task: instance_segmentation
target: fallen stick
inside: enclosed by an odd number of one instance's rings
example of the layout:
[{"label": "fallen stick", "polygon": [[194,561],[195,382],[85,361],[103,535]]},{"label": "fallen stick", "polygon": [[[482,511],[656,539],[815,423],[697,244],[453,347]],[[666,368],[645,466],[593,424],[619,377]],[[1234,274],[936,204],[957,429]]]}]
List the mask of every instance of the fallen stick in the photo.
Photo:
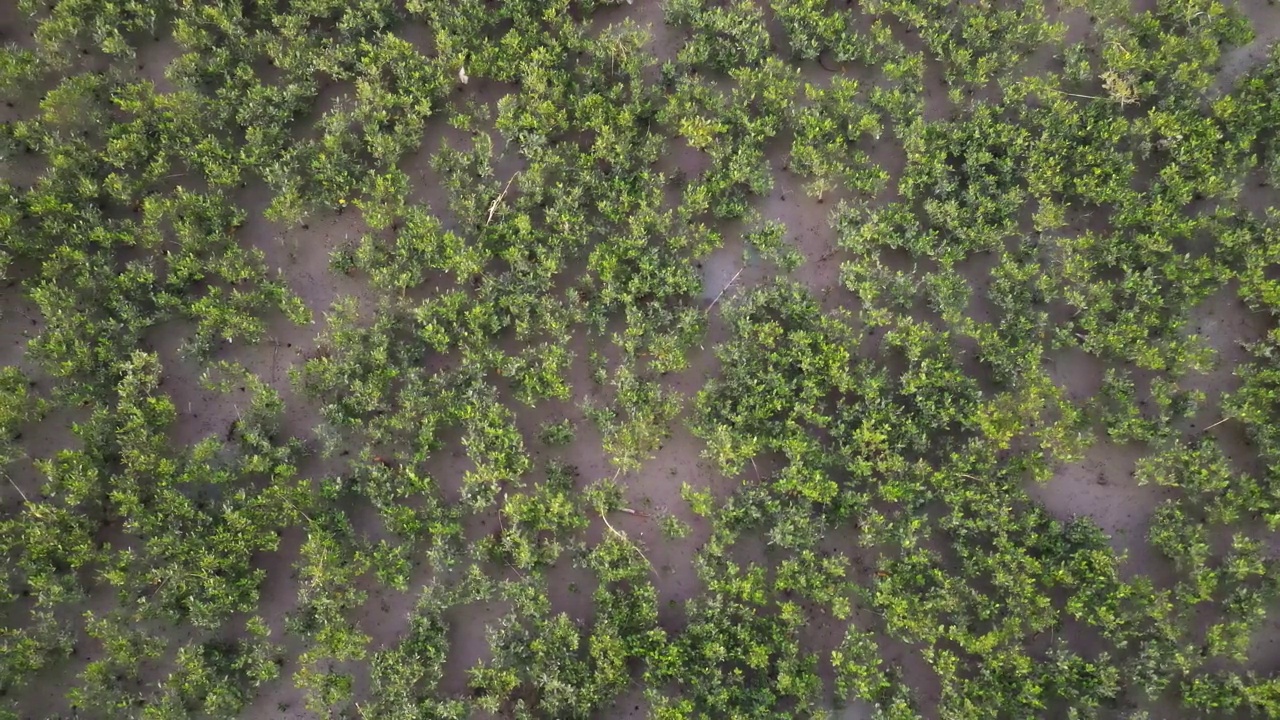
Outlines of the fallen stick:
[{"label": "fallen stick", "polygon": [[611,525],[603,512],[600,516],[608,529],[621,540],[635,550],[648,566],[656,579],[661,577],[651,562],[640,548],[623,533],[620,532]]},{"label": "fallen stick", "polygon": [[724,294],[729,288],[735,282],[745,269],[745,266],[737,272],[715,298],[707,308],[705,312],[709,313],[711,309],[715,306]]},{"label": "fallen stick", "polygon": [[31,504],[28,498],[20,487],[13,480],[7,473],[3,475],[9,483],[18,493],[26,504]]},{"label": "fallen stick", "polygon": [[1234,418],[1229,416],[1223,418],[1207,427],[1203,429],[1206,432],[1215,428]]},{"label": "fallen stick", "polygon": [[490,223],[495,212],[499,204],[505,197],[512,183],[519,174],[519,169],[511,177],[501,193],[493,202],[488,212],[488,216],[486,220],[486,226]]}]

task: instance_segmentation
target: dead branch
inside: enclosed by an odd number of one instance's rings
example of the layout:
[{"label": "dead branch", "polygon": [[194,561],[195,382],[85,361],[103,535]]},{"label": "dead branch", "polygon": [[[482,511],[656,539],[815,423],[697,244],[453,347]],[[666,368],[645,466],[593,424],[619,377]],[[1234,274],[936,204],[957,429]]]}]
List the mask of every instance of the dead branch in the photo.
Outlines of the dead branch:
[{"label": "dead branch", "polygon": [[511,177],[501,193],[493,202],[490,207],[488,212],[488,216],[485,224],[488,225],[491,221],[498,206],[505,197],[515,179],[519,175],[520,171],[518,169]]},{"label": "dead branch", "polygon": [[735,282],[745,269],[745,266],[737,272],[715,298],[707,308],[705,312],[709,313],[711,309],[715,306],[724,294],[729,288]]}]

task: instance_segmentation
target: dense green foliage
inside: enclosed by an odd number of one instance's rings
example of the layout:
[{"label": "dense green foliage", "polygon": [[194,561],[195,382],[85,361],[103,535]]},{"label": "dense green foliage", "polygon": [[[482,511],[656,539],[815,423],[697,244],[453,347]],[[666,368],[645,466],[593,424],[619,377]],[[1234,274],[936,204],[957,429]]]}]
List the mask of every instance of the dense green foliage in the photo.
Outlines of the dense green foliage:
[{"label": "dense green foliage", "polygon": [[1280,133],[1280,49],[1253,38],[1277,11],[1227,0],[1157,0],[1153,3],[899,0],[23,0],[0,13],[0,546],[0,718],[316,718],[414,719],[651,717],[657,720],[824,717],[847,710],[877,719],[1280,717],[1280,657],[1272,646],[1280,604]]}]

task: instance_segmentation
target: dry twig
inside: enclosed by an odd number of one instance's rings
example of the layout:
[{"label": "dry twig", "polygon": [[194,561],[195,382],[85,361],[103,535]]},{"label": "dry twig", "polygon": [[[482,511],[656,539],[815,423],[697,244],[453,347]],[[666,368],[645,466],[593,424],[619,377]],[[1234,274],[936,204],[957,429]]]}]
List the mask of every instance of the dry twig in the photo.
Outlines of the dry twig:
[{"label": "dry twig", "polygon": [[705,312],[709,313],[711,309],[715,306],[724,294],[729,288],[735,282],[745,269],[745,266],[737,272],[715,298],[707,308]]},{"label": "dry twig", "polygon": [[493,202],[488,212],[488,216],[486,220],[486,226],[490,223],[498,206],[505,197],[515,179],[520,174],[518,169],[511,177],[501,193]]}]

